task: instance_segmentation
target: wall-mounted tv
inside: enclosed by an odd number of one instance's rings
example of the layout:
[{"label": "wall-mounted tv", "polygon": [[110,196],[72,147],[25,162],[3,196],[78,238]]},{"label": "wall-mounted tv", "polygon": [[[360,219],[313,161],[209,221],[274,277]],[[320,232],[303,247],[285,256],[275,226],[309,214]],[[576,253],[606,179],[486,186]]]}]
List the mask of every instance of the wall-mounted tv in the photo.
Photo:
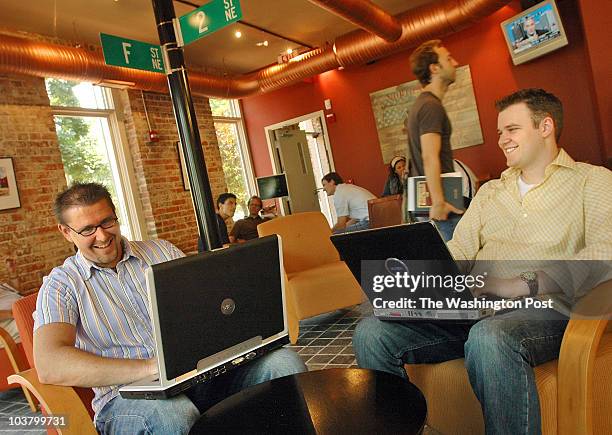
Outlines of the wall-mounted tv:
[{"label": "wall-mounted tv", "polygon": [[518,65],[562,47],[568,44],[564,29],[554,0],[546,0],[501,23],[501,27],[511,55],[514,66]]},{"label": "wall-mounted tv", "polygon": [[285,174],[281,174],[256,178],[256,181],[259,194],[262,200],[285,197],[289,196],[287,185],[287,180]]}]

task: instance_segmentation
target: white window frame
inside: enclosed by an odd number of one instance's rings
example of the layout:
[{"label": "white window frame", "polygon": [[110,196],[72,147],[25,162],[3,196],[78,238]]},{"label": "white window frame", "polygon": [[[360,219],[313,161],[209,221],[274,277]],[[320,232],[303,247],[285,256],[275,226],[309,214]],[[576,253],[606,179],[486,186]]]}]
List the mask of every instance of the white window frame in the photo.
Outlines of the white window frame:
[{"label": "white window frame", "polygon": [[106,118],[110,133],[110,140],[112,149],[107,150],[114,180],[117,187],[116,192],[125,212],[128,221],[126,223],[130,230],[132,240],[147,240],[148,236],[135,176],[130,152],[129,152],[127,136],[125,130],[122,116],[123,112],[118,94],[119,90],[100,87],[104,93],[104,97],[111,107],[107,109],[100,109],[58,106],[50,106],[53,116],[69,116]]},{"label": "white window frame", "polygon": [[245,131],[244,121],[242,117],[241,101],[234,99],[229,99],[230,103],[238,116],[234,117],[228,117],[212,115],[213,122],[221,122],[232,123],[236,125],[236,130],[238,134],[238,145],[239,145],[242,162],[246,173],[247,191],[249,197],[258,193],[257,192],[255,181],[255,177],[249,143]]}]

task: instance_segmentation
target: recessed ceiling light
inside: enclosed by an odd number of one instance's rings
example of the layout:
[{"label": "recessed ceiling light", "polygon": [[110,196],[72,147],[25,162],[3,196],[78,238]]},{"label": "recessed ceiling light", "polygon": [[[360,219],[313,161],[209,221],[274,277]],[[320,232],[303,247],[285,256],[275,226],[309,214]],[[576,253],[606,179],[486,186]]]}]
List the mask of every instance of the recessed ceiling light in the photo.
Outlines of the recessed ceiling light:
[{"label": "recessed ceiling light", "polygon": [[256,43],[256,46],[260,47],[264,46],[267,47],[269,44],[267,40],[264,41]]},{"label": "recessed ceiling light", "polygon": [[237,38],[241,38],[242,34],[241,31],[237,30],[235,33],[235,37]]},{"label": "recessed ceiling light", "polygon": [[290,48],[288,49],[287,50],[287,54],[290,54],[294,51]]}]

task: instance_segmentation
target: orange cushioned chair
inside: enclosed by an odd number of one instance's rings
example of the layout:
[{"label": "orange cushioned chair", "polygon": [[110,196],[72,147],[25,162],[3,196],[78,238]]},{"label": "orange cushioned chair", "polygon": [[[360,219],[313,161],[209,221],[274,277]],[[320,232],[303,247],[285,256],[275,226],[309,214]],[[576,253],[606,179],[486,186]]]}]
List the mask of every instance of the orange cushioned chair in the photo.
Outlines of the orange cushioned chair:
[{"label": "orange cushioned chair", "polygon": [[344,262],[340,260],[338,252],[330,241],[331,230],[327,221],[321,212],[305,212],[277,218],[261,224],[257,227],[260,236],[279,234],[282,240],[283,260],[287,281],[286,289],[289,335],[291,343],[296,344],[299,333],[299,320],[327,312],[359,304],[365,299],[361,288]]},{"label": "orange cushioned chair", "polygon": [[[77,388],[45,384],[40,383],[35,368],[9,376],[8,380],[12,383],[18,383],[32,392],[42,405],[47,415],[62,415],[67,416],[67,427],[55,431],[51,429],[47,432],[68,435],[83,435],[96,434],[97,432],[93,424],[93,411],[91,407],[91,401],[93,397],[93,390],[86,388]],[[13,304],[13,313],[22,341],[24,350],[31,367],[34,367],[33,350],[33,331],[34,321],[32,315],[36,308],[37,293],[20,299]]]},{"label": "orange cushioned chair", "polygon": [[[551,361],[534,368],[542,419],[542,434],[547,435],[571,435],[612,434],[612,323],[608,324],[612,307],[612,283],[608,282],[599,286],[580,302],[584,308],[590,303],[592,307],[573,311],[583,313],[601,313],[590,320],[572,316],[564,335],[558,360]],[[405,365],[409,378],[425,395],[428,408],[428,425],[444,435],[473,435],[484,434],[484,423],[480,405],[472,390],[464,364],[464,359],[457,359],[438,364]]]}]

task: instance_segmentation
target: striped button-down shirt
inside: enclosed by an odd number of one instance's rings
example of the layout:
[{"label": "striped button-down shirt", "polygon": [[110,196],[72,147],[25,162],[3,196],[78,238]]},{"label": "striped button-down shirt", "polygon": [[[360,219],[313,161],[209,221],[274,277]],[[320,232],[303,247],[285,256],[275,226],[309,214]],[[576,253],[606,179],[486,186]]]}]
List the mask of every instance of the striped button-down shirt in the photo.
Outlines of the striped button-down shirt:
[{"label": "striped button-down shirt", "polygon": [[[540,270],[537,263],[545,264],[544,268],[552,267],[549,260],[612,260],[612,172],[605,168],[576,162],[561,148],[556,158],[546,167],[544,180],[521,197],[518,186],[519,169],[510,168],[503,172],[500,179],[491,181],[482,186],[455,230],[454,235],[448,246],[456,260],[505,260],[496,262],[501,272],[498,276],[515,277],[525,270]],[[569,286],[559,275],[551,276],[563,289],[571,302],[582,294],[570,294],[583,284],[576,281],[577,276],[570,277],[575,281]],[[531,269],[525,269],[525,260],[531,264]]]},{"label": "striped button-down shirt", "polygon": [[[132,242],[122,239],[124,251],[122,259],[114,269],[98,267],[79,252],[66,260],[62,266],[54,268],[48,276],[44,278],[37,301],[37,308],[34,314],[34,330],[49,323],[68,323],[76,326],[76,340],[75,345],[78,349],[104,357],[132,359],[147,359],[155,356],[155,347],[149,308],[149,302],[145,279],[145,272],[148,266],[184,256],[180,250],[167,241],[159,240]],[[94,388],[95,396],[91,406],[97,414],[105,404],[118,395],[118,386]]]}]

